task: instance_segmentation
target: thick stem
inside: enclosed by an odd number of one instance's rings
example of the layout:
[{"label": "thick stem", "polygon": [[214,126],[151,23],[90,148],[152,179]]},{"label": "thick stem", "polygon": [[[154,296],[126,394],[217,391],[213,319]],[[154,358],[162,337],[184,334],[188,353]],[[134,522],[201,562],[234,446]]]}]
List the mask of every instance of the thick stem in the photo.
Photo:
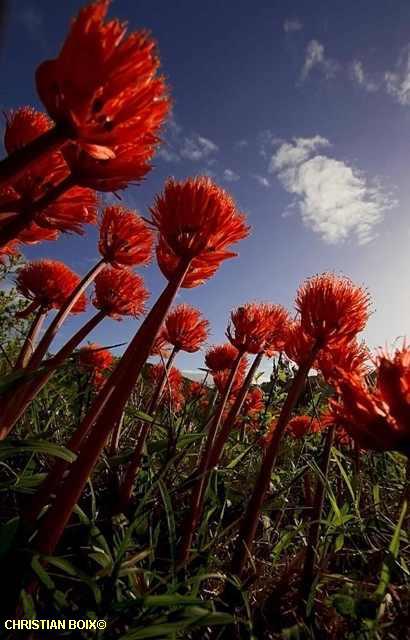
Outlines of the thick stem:
[{"label": "thick stem", "polygon": [[35,220],[36,215],[46,208],[59,197],[68,190],[74,186],[73,176],[70,174],[59,183],[53,187],[41,198],[31,204],[29,209],[17,213],[12,219],[4,223],[0,228],[0,249],[13,240],[17,238],[20,233]]},{"label": "thick stem", "polygon": [[243,574],[247,557],[251,552],[258,522],[259,514],[268,489],[272,471],[274,466],[283,434],[291,416],[293,410],[303,390],[306,378],[319,350],[320,346],[316,343],[309,357],[298,369],[280,414],[273,436],[262,461],[261,468],[245,513],[243,517],[239,537],[239,543],[233,557],[231,572],[239,577]]},{"label": "thick stem", "polygon": [[209,466],[209,470],[213,468],[218,464],[225,445],[237,418],[241,410],[254,377],[263,357],[263,353],[257,354],[250,368],[240,391],[236,398],[234,403],[219,433],[216,438],[212,449]]},{"label": "thick stem", "polygon": [[191,494],[190,508],[184,523],[183,531],[178,560],[178,565],[182,566],[188,562],[193,537],[202,513],[202,507],[208,479],[208,473],[212,450],[217,432],[239,368],[244,353],[240,351],[232,367],[222,396],[220,399],[216,412],[208,431],[207,439],[197,471],[197,478]]},{"label": "thick stem", "polygon": [[105,260],[101,259],[84,277],[70,295],[64,305],[55,316],[33,354],[29,364],[30,369],[38,366],[41,362],[49,347],[62,325],[65,321],[76,303],[84,292],[106,265]]},{"label": "thick stem", "polygon": [[318,549],[320,530],[320,522],[324,504],[325,493],[331,450],[333,445],[335,430],[335,425],[328,428],[325,439],[325,443],[320,464],[321,477],[318,478],[311,515],[307,539],[307,544],[301,584],[301,597],[305,602],[309,595],[314,579],[314,567]]},{"label": "thick stem", "polygon": [[106,315],[104,311],[98,311],[83,327],[79,329],[65,345],[61,348],[57,354],[43,363],[44,371],[36,375],[34,379],[20,389],[6,407],[1,418],[0,437],[2,441],[9,433],[31,403],[37,396],[47,383],[56,370],[82,341],[102,320]]},{"label": "thick stem", "polygon": [[[125,471],[119,492],[119,505],[121,510],[126,510],[130,502],[135,478],[139,468],[142,454],[145,442],[150,430],[150,423],[145,422],[141,426],[138,436],[136,445],[131,458]],[[168,377],[169,372],[178,350],[174,347],[164,367],[163,375],[152,397],[148,408],[147,413],[153,417],[164,390]]]},{"label": "thick stem", "polygon": [[115,370],[97,396],[88,414],[83,422],[87,425],[93,425],[92,431],[82,447],[77,459],[72,465],[69,473],[57,492],[56,501],[44,518],[40,527],[36,547],[40,552],[52,554],[77,502],[99,457],[111,430],[113,429],[123,410],[147,358],[165,317],[188,271],[191,261],[187,259],[182,263],[179,273],[169,283],[137,332]]},{"label": "thick stem", "polygon": [[43,155],[59,148],[68,140],[67,132],[57,125],[56,126],[38,137],[30,143],[10,154],[0,162],[0,184],[15,179],[32,164],[40,159]]},{"label": "thick stem", "polygon": [[44,322],[47,312],[44,308],[40,307],[37,311],[34,319],[28,332],[21,350],[14,366],[15,371],[26,367],[34,350],[34,347]]}]

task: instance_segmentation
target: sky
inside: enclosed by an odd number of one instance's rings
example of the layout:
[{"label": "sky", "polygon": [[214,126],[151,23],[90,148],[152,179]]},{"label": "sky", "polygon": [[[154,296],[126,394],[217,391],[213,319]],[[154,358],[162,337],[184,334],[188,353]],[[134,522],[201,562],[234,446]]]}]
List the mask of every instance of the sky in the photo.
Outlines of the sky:
[{"label": "sky", "polygon": [[[205,173],[231,192],[253,229],[250,237],[237,245],[239,256],[224,263],[214,278],[200,288],[181,291],[177,299],[200,308],[212,327],[209,344],[223,341],[230,310],[248,301],[269,301],[285,305],[291,312],[297,287],[308,276],[328,270],[342,273],[368,288],[373,300],[373,312],[363,336],[372,348],[388,346],[410,333],[410,252],[410,3],[404,0],[328,0],[280,2],[263,0],[114,0],[109,14],[128,21],[130,30],[149,28],[158,43],[163,72],[169,81],[174,109],[164,133],[164,142],[154,160],[154,167],[145,182],[122,193],[123,204],[145,215],[168,175],[180,179]],[[57,55],[70,21],[84,2],[44,0],[9,0],[0,54],[1,82],[0,107],[4,110],[27,104],[42,108],[35,91],[34,72],[39,62]],[[82,275],[97,261],[97,229],[88,227],[85,237],[66,236],[53,243],[43,243],[24,252],[28,259],[49,258],[62,260]],[[105,321],[89,338],[104,345],[128,341],[139,325],[137,320]],[[141,271],[154,302],[166,283],[155,263]],[[177,366],[192,372],[203,364],[203,354],[180,354]],[[72,317],[64,327],[58,341],[63,342],[83,323],[85,316]]]}]

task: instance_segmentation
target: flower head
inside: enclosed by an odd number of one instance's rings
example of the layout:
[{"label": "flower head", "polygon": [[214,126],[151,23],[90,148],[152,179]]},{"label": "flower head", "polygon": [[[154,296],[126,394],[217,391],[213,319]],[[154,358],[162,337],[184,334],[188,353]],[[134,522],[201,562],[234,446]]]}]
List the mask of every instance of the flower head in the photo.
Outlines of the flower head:
[{"label": "flower head", "polygon": [[208,388],[202,383],[194,381],[190,381],[188,387],[188,391],[189,397],[191,401],[197,401],[208,398]]},{"label": "flower head", "polygon": [[110,267],[106,267],[95,277],[95,294],[93,299],[93,303],[95,307],[103,311],[109,316],[118,320],[124,315],[138,317],[144,313],[144,306],[149,296],[148,292],[145,288],[143,279],[138,275],[126,269],[117,269]]},{"label": "flower head", "polygon": [[359,343],[355,340],[341,342],[322,350],[318,355],[316,365],[321,372],[325,380],[331,384],[334,380],[336,383],[341,370],[346,373],[355,373],[360,376],[364,376],[369,370],[369,353],[368,349],[363,343]]},{"label": "flower head", "polygon": [[321,426],[317,419],[311,417],[307,415],[300,415],[298,416],[294,416],[289,422],[286,428],[287,432],[295,438],[298,439],[302,438],[310,433],[316,433],[320,430]]},{"label": "flower head", "polygon": [[290,323],[287,330],[287,334],[284,347],[284,350],[288,358],[293,361],[299,366],[308,359],[314,346],[314,341],[310,336],[306,334],[300,322],[295,321]]},{"label": "flower head", "polygon": [[134,212],[118,206],[110,206],[105,209],[101,220],[100,229],[99,250],[104,259],[115,267],[140,265],[149,263],[151,257],[153,241],[153,234],[144,221]]},{"label": "flower head", "polygon": [[208,337],[208,332],[209,322],[203,318],[199,310],[185,304],[181,304],[171,310],[165,320],[162,331],[162,335],[164,339],[178,350],[180,350],[192,353],[200,349],[202,345]]},{"label": "flower head", "polygon": [[72,187],[47,207],[38,212],[35,216],[35,220],[36,224],[42,227],[56,230],[67,233],[75,233],[81,235],[84,233],[83,224],[95,224],[97,217],[97,200],[95,192],[90,189],[79,187]]},{"label": "flower head", "polygon": [[[215,253],[193,259],[186,274],[185,275],[181,285],[182,288],[193,288],[202,285],[214,275],[218,270],[222,261],[230,257],[235,257],[236,254],[222,253],[224,254]],[[170,281],[178,273],[183,258],[177,257],[169,248],[160,236],[156,251],[156,255],[159,268],[165,277]]]},{"label": "flower head", "polygon": [[170,349],[170,345],[167,341],[163,335],[161,331],[160,331],[155,340],[150,352],[150,356],[161,356],[166,358],[170,356],[171,351]]},{"label": "flower head", "polygon": [[235,361],[238,356],[238,351],[231,343],[223,343],[225,344],[211,346],[207,351],[205,357],[205,366],[213,373],[223,370],[232,368]]},{"label": "flower head", "polygon": [[307,335],[324,346],[351,339],[364,328],[369,316],[370,299],[368,293],[363,289],[355,285],[347,277],[340,277],[330,273],[325,273],[308,279],[298,290],[296,300],[296,307],[300,315],[300,323]]},{"label": "flower head", "polygon": [[4,145],[8,154],[10,154],[20,149],[38,137],[52,128],[53,124],[52,120],[44,113],[38,111],[29,106],[25,106],[6,114],[6,126],[4,138]]},{"label": "flower head", "polygon": [[246,237],[249,232],[244,215],[238,212],[235,202],[229,194],[206,177],[196,177],[180,182],[170,179],[166,183],[163,192],[157,196],[151,211],[153,223],[158,229],[163,246],[161,252],[167,256],[169,269],[174,261],[173,270],[178,265],[179,259],[200,259],[199,266],[213,265],[210,274],[212,275],[223,260],[235,256],[227,249],[233,244]]},{"label": "flower head", "polygon": [[105,382],[105,374],[111,367],[114,361],[112,354],[106,349],[95,343],[90,343],[78,350],[78,362],[79,368],[87,372],[91,373],[91,382],[94,387],[99,387]]},{"label": "flower head", "polygon": [[397,350],[391,358],[386,353],[379,358],[377,369],[377,382],[375,387],[369,388],[361,377],[355,374],[341,374],[337,384],[339,396],[338,400],[330,400],[330,409],[335,425],[343,428],[364,448],[376,450],[395,450],[410,455],[410,395],[409,391],[410,371],[410,349],[404,346],[402,350]]},{"label": "flower head", "polygon": [[242,409],[242,415],[252,417],[252,415],[256,414],[263,410],[264,406],[264,395],[262,391],[259,387],[252,387],[248,392],[244,401]]},{"label": "flower head", "polygon": [[285,309],[279,305],[275,305],[263,303],[249,303],[237,308],[231,314],[231,324],[228,328],[227,332],[227,336],[233,345],[241,351],[255,354],[267,352],[269,356],[272,355],[283,347],[286,334],[286,329],[289,322],[289,317]]},{"label": "flower head", "polygon": [[[161,399],[162,402],[172,402],[175,409],[179,406],[182,400],[181,393],[183,378],[181,372],[176,367],[172,367],[167,370],[166,377],[166,384],[165,384]],[[164,365],[160,363],[150,367],[148,372],[149,378],[153,385],[156,386],[161,383],[164,373]]]},{"label": "flower head", "polygon": [[112,149],[114,157],[103,159],[97,159],[85,152],[75,143],[66,145],[62,151],[65,160],[75,178],[76,183],[82,186],[105,192],[117,191],[125,188],[131,183],[136,184],[142,181],[151,168],[150,160],[155,152],[155,148],[159,141],[150,134],[141,139],[123,144],[115,145]]},{"label": "flower head", "polygon": [[102,159],[114,157],[114,146],[139,140],[143,146],[147,135],[155,136],[169,111],[170,104],[164,79],[158,75],[159,62],[154,42],[147,32],[139,31],[126,36],[126,26],[117,20],[104,21],[109,7],[109,0],[98,0],[82,9],[72,23],[69,33],[57,58],[43,62],[37,69],[36,80],[38,93],[50,116],[61,126],[67,129],[69,136],[77,141],[87,153],[96,158]]},{"label": "flower head", "polygon": [[[46,260],[41,260],[29,263],[20,269],[17,277],[16,284],[18,291],[25,297],[35,303],[44,310],[49,310],[53,308],[61,308],[65,303],[67,299],[80,282],[79,276],[72,271],[64,264],[58,261]],[[84,311],[86,307],[86,298],[84,293],[75,304],[70,313],[79,313]]]},{"label": "flower head", "polygon": [[[246,372],[248,365],[248,360],[244,355],[241,360],[236,374],[234,378],[231,390],[231,396],[236,394],[239,391],[243,384]],[[224,394],[228,381],[229,377],[231,373],[231,368],[212,372],[213,381],[216,387],[220,394]]]}]

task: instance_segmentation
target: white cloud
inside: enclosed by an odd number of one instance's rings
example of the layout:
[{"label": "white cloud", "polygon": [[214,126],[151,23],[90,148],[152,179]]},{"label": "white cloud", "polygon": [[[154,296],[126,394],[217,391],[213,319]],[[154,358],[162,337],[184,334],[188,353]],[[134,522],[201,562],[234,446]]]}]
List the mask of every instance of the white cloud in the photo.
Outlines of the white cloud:
[{"label": "white cloud", "polygon": [[199,161],[207,158],[218,151],[218,146],[208,138],[196,134],[190,137],[185,137],[183,143],[180,153],[181,156],[192,161]]},{"label": "white cloud", "polygon": [[270,187],[270,183],[268,179],[265,177],[258,174],[253,174],[253,176],[252,177],[257,181],[259,185],[263,187],[268,188]]},{"label": "white cloud", "polygon": [[266,158],[270,157],[272,152],[272,148],[284,142],[284,140],[274,134],[272,130],[268,129],[262,131],[258,134],[257,139],[259,150],[260,155]]},{"label": "white cloud", "polygon": [[225,169],[223,173],[223,178],[225,181],[232,182],[238,181],[240,178],[240,176],[232,170],[228,168],[229,169]]},{"label": "white cloud", "polygon": [[301,74],[301,79],[305,80],[313,69],[316,68],[322,72],[326,79],[330,79],[336,74],[339,65],[333,60],[325,55],[325,46],[316,40],[311,40],[306,47],[305,59]]},{"label": "white cloud", "polygon": [[169,162],[179,162],[180,158],[177,152],[166,146],[164,146],[159,149],[156,155],[164,160],[164,161]]},{"label": "white cloud", "polygon": [[324,241],[330,244],[341,243],[353,234],[357,237],[359,244],[364,244],[373,239],[375,226],[382,221],[385,211],[395,205],[395,201],[376,184],[372,185],[363,173],[336,159],[317,153],[318,148],[329,147],[329,142],[320,136],[316,136],[310,139],[296,138],[290,143],[283,144],[273,156],[270,165],[270,170],[275,173],[286,190],[297,197],[290,207],[298,207],[303,221],[307,227],[320,234]]},{"label": "white cloud", "polygon": [[387,71],[384,75],[387,93],[389,94],[402,105],[410,105],[410,45],[403,50],[403,51],[397,63],[395,72]]},{"label": "white cloud", "polygon": [[373,92],[378,90],[378,85],[372,80],[368,76],[364,69],[362,62],[358,60],[354,60],[351,66],[351,74],[354,80],[363,88],[369,92]]},{"label": "white cloud", "polygon": [[286,19],[283,24],[283,28],[286,33],[292,32],[299,31],[303,29],[303,25],[301,21],[299,19],[295,18],[296,19]]},{"label": "white cloud", "polygon": [[310,155],[319,148],[331,146],[330,145],[329,141],[321,136],[317,135],[311,138],[294,138],[292,143],[284,142],[272,157],[269,169],[272,172],[282,171],[288,167],[294,167],[307,160]]}]

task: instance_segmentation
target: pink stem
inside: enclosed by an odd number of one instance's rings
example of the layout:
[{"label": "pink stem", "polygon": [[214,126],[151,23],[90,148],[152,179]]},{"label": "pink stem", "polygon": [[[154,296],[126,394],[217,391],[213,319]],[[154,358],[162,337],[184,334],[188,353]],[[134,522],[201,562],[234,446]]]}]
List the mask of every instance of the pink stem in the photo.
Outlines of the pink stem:
[{"label": "pink stem", "polygon": [[25,368],[34,350],[34,347],[43,324],[47,313],[46,309],[39,307],[30,328],[18,357],[14,366],[14,370]]},{"label": "pink stem", "polygon": [[239,535],[239,543],[233,556],[231,572],[239,577],[243,576],[246,560],[252,549],[260,511],[268,489],[272,471],[275,463],[281,440],[294,408],[303,390],[305,380],[321,346],[317,344],[313,347],[311,354],[299,368],[296,374],[282,409],[271,441],[263,457],[261,468],[245,513],[243,517]]},{"label": "pink stem", "polygon": [[222,396],[219,402],[217,410],[209,429],[207,439],[197,471],[197,478],[191,494],[190,510],[184,522],[182,537],[178,561],[179,566],[182,566],[188,562],[193,537],[199,521],[202,511],[203,501],[207,485],[209,465],[213,445],[222,417],[224,411],[231,392],[234,381],[244,354],[240,351],[232,367]]},{"label": "pink stem", "polygon": [[55,501],[41,523],[36,544],[38,550],[42,553],[50,554],[54,551],[74,508],[101,453],[108,437],[120,416],[133,389],[167,313],[188,271],[191,261],[187,259],[182,262],[179,272],[169,283],[140,327],[115,370],[97,396],[80,429],[92,424],[92,429],[76,460],[71,466],[69,473],[57,491]]},{"label": "pink stem", "polygon": [[[134,483],[139,468],[143,449],[145,442],[150,430],[150,423],[144,422],[141,426],[138,436],[136,445],[131,458],[125,471],[119,492],[119,506],[121,510],[126,510],[130,502]],[[174,347],[164,367],[163,375],[151,399],[147,412],[150,416],[154,417],[155,411],[163,393],[168,377],[168,373],[178,351],[176,347]]]}]

